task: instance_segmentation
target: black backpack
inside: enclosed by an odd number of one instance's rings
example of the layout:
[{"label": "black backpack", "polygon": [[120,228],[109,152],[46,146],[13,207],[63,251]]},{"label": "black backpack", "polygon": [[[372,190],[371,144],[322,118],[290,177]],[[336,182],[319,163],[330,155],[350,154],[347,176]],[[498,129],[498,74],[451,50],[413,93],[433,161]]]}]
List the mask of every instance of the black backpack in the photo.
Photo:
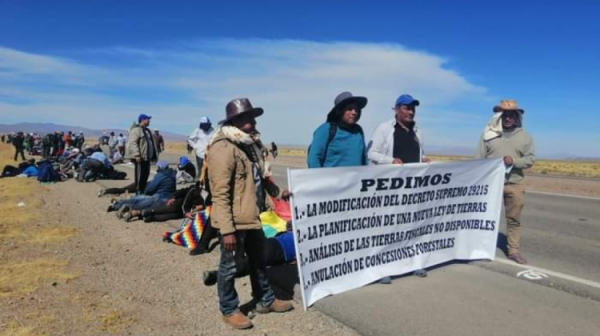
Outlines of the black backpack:
[{"label": "black backpack", "polygon": [[[322,159],[321,164],[322,166],[326,160],[328,152],[328,149],[331,142],[334,138],[337,132],[338,126],[338,124],[334,122],[330,121],[328,121],[329,127],[329,134],[327,142],[325,148],[325,153]],[[358,128],[358,131],[363,138],[364,140],[364,133],[362,128],[359,124],[354,125]],[[309,146],[307,150],[307,156],[310,154],[311,146]]]}]

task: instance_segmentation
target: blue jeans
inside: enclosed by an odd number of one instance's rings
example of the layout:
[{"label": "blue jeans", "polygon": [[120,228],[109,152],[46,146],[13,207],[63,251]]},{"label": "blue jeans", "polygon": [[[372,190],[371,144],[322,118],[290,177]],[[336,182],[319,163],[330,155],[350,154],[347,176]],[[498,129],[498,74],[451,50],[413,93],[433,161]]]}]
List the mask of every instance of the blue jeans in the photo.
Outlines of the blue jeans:
[{"label": "blue jeans", "polygon": [[121,208],[122,206],[127,205],[133,210],[141,210],[149,208],[155,205],[159,205],[165,201],[161,199],[156,195],[151,196],[143,195],[137,195],[139,196],[134,196],[129,199],[125,200],[120,200],[116,202],[113,206],[114,209],[117,210]]},{"label": "blue jeans", "polygon": [[218,272],[218,279],[217,283],[219,299],[219,304],[221,313],[226,316],[233,314],[238,309],[239,303],[238,295],[235,289],[235,276],[237,272],[237,265],[243,258],[245,253],[248,258],[248,269],[250,276],[252,291],[252,296],[259,306],[269,307],[275,299],[274,293],[268,281],[266,274],[266,259],[264,253],[266,249],[266,238],[262,230],[243,230],[235,233],[237,241],[235,252],[225,250],[223,242],[220,245],[221,254]]}]

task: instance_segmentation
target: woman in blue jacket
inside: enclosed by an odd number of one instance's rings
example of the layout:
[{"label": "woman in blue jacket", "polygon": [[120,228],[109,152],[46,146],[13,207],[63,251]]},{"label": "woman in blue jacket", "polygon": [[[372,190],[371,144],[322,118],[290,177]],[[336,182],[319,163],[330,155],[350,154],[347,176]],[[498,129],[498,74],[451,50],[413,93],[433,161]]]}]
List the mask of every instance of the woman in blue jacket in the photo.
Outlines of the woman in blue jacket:
[{"label": "woman in blue jacket", "polygon": [[363,130],[357,123],[361,116],[362,110],[367,104],[367,98],[364,97],[354,96],[349,92],[344,92],[335,97],[334,106],[327,116],[327,122],[318,127],[314,133],[312,142],[309,148],[307,158],[308,168],[338,167],[359,166],[367,165],[366,151]]}]

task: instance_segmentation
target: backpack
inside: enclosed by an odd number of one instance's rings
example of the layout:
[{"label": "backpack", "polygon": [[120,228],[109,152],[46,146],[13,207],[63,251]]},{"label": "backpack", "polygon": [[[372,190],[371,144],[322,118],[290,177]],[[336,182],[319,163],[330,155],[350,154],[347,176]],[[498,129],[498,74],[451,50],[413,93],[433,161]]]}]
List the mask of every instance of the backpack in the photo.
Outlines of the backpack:
[{"label": "backpack", "polygon": [[46,161],[41,163],[38,169],[38,181],[42,183],[47,183],[60,181],[60,177],[58,173],[54,170],[53,166],[50,162]]},{"label": "backpack", "polygon": [[[331,142],[334,138],[337,132],[338,126],[338,124],[334,122],[330,121],[328,121],[329,127],[329,134],[328,139],[326,143],[325,149],[325,153],[320,164],[323,165],[326,160],[329,146]],[[364,140],[364,133],[362,127],[357,124],[354,126],[358,127],[358,131],[363,138]],[[311,146],[308,147],[307,152],[307,156],[310,155]]]}]

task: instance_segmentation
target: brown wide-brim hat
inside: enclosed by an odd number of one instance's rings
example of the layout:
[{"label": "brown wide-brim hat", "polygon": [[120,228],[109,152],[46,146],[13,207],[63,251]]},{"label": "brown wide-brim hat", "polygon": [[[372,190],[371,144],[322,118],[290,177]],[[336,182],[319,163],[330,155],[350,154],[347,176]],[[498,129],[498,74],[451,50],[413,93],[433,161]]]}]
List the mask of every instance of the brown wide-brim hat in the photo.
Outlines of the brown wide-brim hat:
[{"label": "brown wide-brim hat", "polygon": [[493,109],[493,113],[508,111],[517,111],[521,113],[523,115],[525,111],[522,109],[518,108],[517,102],[514,100],[501,100],[499,105],[496,105]]},{"label": "brown wide-brim hat", "polygon": [[252,113],[256,117],[260,116],[265,112],[261,107],[254,108],[248,98],[238,98],[229,102],[226,106],[226,118],[218,123],[221,125],[232,120],[233,119],[243,114],[248,113]]},{"label": "brown wide-brim hat", "polygon": [[350,92],[342,92],[335,98],[334,102],[334,106],[328,114],[327,120],[330,121],[337,119],[337,112],[338,108],[347,104],[356,104],[361,110],[364,109],[368,102],[367,97],[355,96]]}]

